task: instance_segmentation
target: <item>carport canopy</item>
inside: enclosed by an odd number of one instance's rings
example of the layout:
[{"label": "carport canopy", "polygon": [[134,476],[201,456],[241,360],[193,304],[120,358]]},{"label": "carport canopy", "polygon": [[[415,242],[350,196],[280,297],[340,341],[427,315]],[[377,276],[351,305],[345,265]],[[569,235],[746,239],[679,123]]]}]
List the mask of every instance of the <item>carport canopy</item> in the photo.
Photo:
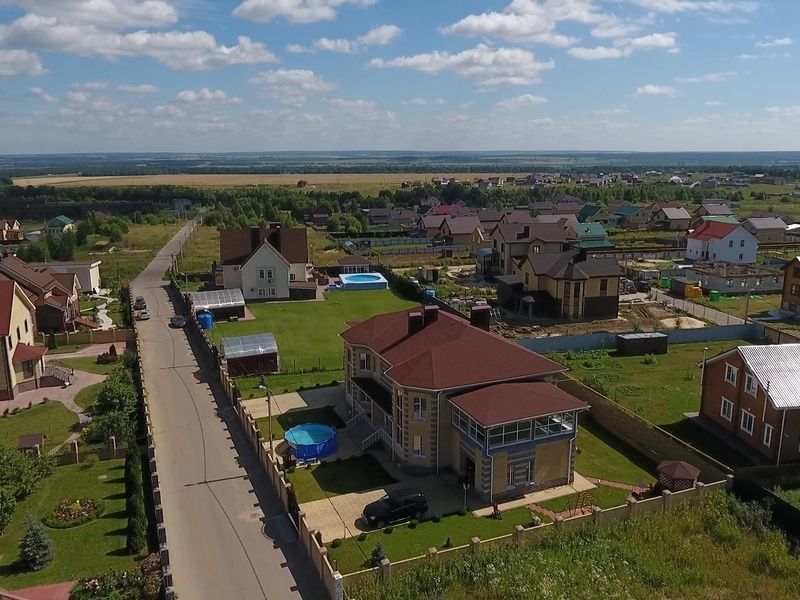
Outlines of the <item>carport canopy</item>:
[{"label": "carport canopy", "polygon": [[227,289],[189,293],[189,299],[195,312],[206,310],[212,311],[214,310],[238,307],[245,307],[245,301],[241,289],[235,288]]},{"label": "carport canopy", "polygon": [[233,359],[265,355],[278,353],[277,341],[272,333],[261,333],[251,335],[227,338],[222,338],[221,343],[222,349],[222,353],[228,360]]}]

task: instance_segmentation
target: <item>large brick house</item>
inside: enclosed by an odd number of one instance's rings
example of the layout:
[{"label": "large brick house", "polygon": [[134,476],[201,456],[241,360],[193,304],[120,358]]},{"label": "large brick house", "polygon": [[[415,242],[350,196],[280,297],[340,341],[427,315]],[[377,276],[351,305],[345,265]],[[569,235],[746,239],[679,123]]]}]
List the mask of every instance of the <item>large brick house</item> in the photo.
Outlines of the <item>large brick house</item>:
[{"label": "large brick house", "polygon": [[564,250],[565,244],[570,240],[574,240],[574,232],[565,230],[564,225],[557,223],[501,223],[494,228],[490,235],[492,253],[490,259],[483,268],[485,273],[493,273],[503,275],[510,275],[514,273],[515,266],[514,261],[522,261],[531,253],[558,253]]},{"label": "large brick house", "polygon": [[44,371],[44,362],[43,357],[46,352],[46,347],[35,345],[35,307],[22,287],[12,280],[0,278],[0,400],[11,400],[20,392],[39,387]]},{"label": "large brick house", "polygon": [[362,448],[380,442],[406,472],[424,474],[451,469],[481,497],[492,500],[572,482],[578,414],[589,406],[553,385],[553,379],[567,368],[488,331],[489,306],[473,308],[470,321],[442,312],[434,305],[380,315],[352,325],[341,334],[345,347],[345,391],[351,419],[362,418],[367,429],[361,438]]},{"label": "large brick house", "polygon": [[761,454],[771,464],[779,464],[800,462],[800,410],[800,397],[797,392],[800,381],[800,344],[744,345],[706,360],[703,374],[701,404],[701,414],[719,427],[730,433],[738,445]]},{"label": "large brick house", "polygon": [[784,279],[781,307],[784,310],[800,313],[800,257],[796,257],[790,261],[783,267]]}]

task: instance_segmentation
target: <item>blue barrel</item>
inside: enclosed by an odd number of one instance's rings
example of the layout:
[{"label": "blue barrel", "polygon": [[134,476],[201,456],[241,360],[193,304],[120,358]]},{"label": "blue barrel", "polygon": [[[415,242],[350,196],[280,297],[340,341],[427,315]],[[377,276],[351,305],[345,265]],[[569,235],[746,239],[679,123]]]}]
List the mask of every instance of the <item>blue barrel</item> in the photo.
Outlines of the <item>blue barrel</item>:
[{"label": "blue barrel", "polygon": [[203,330],[208,330],[213,328],[214,324],[214,320],[213,315],[207,311],[197,312],[197,319],[200,325]]},{"label": "blue barrel", "polygon": [[424,293],[426,295],[430,297],[435,298],[436,296],[436,290],[433,288],[425,288]]}]

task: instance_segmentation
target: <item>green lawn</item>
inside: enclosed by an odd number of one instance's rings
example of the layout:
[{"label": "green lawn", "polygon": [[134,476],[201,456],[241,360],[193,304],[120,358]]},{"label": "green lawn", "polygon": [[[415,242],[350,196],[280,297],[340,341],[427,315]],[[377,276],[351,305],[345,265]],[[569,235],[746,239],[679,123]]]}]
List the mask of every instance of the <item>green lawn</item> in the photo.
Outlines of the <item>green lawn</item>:
[{"label": "green lawn", "polygon": [[[267,384],[274,394],[280,394],[295,391],[302,387],[326,386],[344,379],[344,369],[338,369],[327,371],[317,371],[305,373],[266,375]],[[265,397],[267,391],[259,388],[260,376],[236,378],[236,383],[243,398],[247,399]]]},{"label": "green lawn", "polygon": [[727,465],[734,467],[750,465],[747,460],[729,447],[683,416],[684,412],[698,412],[700,405],[700,381],[701,371],[697,364],[702,363],[704,347],[708,348],[707,356],[711,357],[740,345],[752,343],[747,341],[735,340],[731,341],[670,345],[668,354],[655,356],[655,364],[645,364],[646,357],[618,357],[614,352],[599,351],[556,353],[553,358],[569,367],[571,376],[596,389],[611,399],[654,424],[659,426]]},{"label": "green lawn", "polygon": [[337,266],[339,258],[346,254],[333,240],[329,238],[325,232],[319,231],[312,228],[307,228],[307,235],[309,246],[309,253],[315,266],[321,267],[332,266]]},{"label": "green lawn", "polygon": [[[745,317],[745,308],[747,304],[747,300],[745,296],[725,296],[717,301],[711,301],[705,295],[704,297],[691,300],[694,302],[741,318]],[[781,294],[766,294],[764,295],[752,295],[747,309],[750,317],[753,318],[761,316],[765,316],[768,311],[780,309],[781,300]]]},{"label": "green lawn", "polygon": [[47,450],[61,443],[76,429],[79,417],[58,402],[52,401],[21,410],[17,413],[0,418],[0,444],[6,447],[16,448],[18,444],[18,439],[21,435],[37,433],[42,433],[46,435],[45,446]]},{"label": "green lawn", "polygon": [[[628,490],[604,486],[597,486],[596,488],[589,490],[588,494],[591,504],[604,509],[625,505],[630,494]],[[554,512],[562,512],[575,507],[575,501],[579,494],[573,494],[536,503],[540,506]]]},{"label": "green lawn", "polygon": [[799,509],[800,509],[800,488],[795,489],[790,489],[784,490],[778,489],[774,490],[775,494],[781,498],[788,503]]},{"label": "green lawn", "polygon": [[55,349],[48,349],[47,354],[49,355],[53,355],[71,353],[75,352],[89,345],[90,344],[64,344],[59,346]]},{"label": "green lawn", "polygon": [[62,359],[59,361],[70,366],[74,369],[96,374],[105,375],[109,374],[119,363],[105,364],[98,364],[95,356],[86,356],[84,357],[79,357]]},{"label": "green lawn", "polygon": [[[346,425],[331,406],[325,406],[324,407],[293,411],[285,413],[272,417],[272,432],[275,439],[283,439],[285,432],[295,426],[308,423],[313,423],[329,425],[338,428],[342,428]],[[269,426],[269,417],[257,419],[257,425],[265,439],[268,439],[270,427]]]},{"label": "green lawn", "polygon": [[577,439],[577,450],[575,470],[582,475],[621,483],[647,485],[656,481],[652,474],[655,466],[647,461],[643,456],[598,426],[591,423],[584,423],[579,427]]},{"label": "green lawn", "polygon": [[[110,570],[123,570],[134,565],[134,558],[125,553],[126,535],[124,460],[111,460],[88,465],[74,465],[57,467],[53,475],[41,483],[37,491],[18,505],[11,522],[0,539],[0,587],[13,589],[77,579]],[[103,501],[105,505],[105,516],[82,526],[64,530],[46,529],[55,546],[54,560],[43,570],[33,573],[20,572],[17,562],[19,541],[24,531],[26,516],[30,512],[36,519],[50,514],[59,501],[65,497],[74,498],[89,497]]]},{"label": "green lawn", "polygon": [[[278,344],[282,370],[287,373],[314,369],[337,370],[342,368],[343,346],[338,334],[345,330],[349,321],[360,321],[375,315],[414,307],[415,303],[402,299],[389,290],[327,293],[324,301],[319,302],[253,303],[248,305],[249,310],[256,316],[257,320],[219,323],[212,331],[212,339],[217,342],[221,337],[245,335],[264,332],[270,332],[274,334]],[[281,387],[270,384],[274,389],[282,391]],[[327,382],[335,377],[330,375]]]},{"label": "green lawn", "polygon": [[293,473],[287,473],[287,479],[293,486],[298,503],[303,503],[335,496],[377,488],[396,482],[372,455],[366,454],[343,460],[339,462],[333,461],[315,465],[310,468],[303,466],[298,466]]},{"label": "green lawn", "polygon": [[88,386],[77,393],[74,399],[75,403],[84,409],[88,409],[96,403],[98,395],[104,384],[103,382],[102,382]]},{"label": "green lawn", "polygon": [[200,273],[209,274],[211,269],[211,262],[219,260],[219,233],[218,228],[199,224],[184,246],[183,253],[183,260],[179,261],[178,271],[185,273]]},{"label": "green lawn", "polygon": [[[448,537],[452,546],[466,545],[473,536],[484,540],[512,533],[516,524],[528,527],[532,525],[532,512],[527,508],[518,508],[503,512],[501,520],[490,517],[475,517],[471,512],[463,516],[456,514],[443,517],[439,523],[428,520],[422,521],[412,530],[407,525],[395,526],[390,534],[379,531],[369,533],[364,541],[359,542],[357,538],[344,539],[338,548],[333,548],[328,544],[329,558],[342,573],[349,573],[369,567],[367,560],[376,544],[381,542],[390,561],[396,561],[424,555],[431,546],[443,551]],[[543,522],[548,519],[542,517]]]}]

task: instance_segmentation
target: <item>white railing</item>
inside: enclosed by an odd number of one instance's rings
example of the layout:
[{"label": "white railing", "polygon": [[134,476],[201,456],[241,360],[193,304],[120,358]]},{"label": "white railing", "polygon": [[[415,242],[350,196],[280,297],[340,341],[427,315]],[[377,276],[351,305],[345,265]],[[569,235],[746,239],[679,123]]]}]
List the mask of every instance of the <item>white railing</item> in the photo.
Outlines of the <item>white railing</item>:
[{"label": "white railing", "polygon": [[357,411],[353,416],[348,419],[345,423],[346,427],[360,423],[365,418],[365,412]]},{"label": "white railing", "polygon": [[74,374],[74,369],[65,364],[54,361],[48,361],[45,366],[43,376],[48,377],[53,377],[62,381],[65,383],[70,383],[72,375]]},{"label": "white railing", "polygon": [[381,435],[384,430],[380,429],[371,434],[361,442],[361,446],[362,450],[366,450],[375,444],[382,439]]},{"label": "white railing", "polygon": [[381,428],[377,431],[387,451],[393,447],[393,441],[390,434],[385,429]]}]

